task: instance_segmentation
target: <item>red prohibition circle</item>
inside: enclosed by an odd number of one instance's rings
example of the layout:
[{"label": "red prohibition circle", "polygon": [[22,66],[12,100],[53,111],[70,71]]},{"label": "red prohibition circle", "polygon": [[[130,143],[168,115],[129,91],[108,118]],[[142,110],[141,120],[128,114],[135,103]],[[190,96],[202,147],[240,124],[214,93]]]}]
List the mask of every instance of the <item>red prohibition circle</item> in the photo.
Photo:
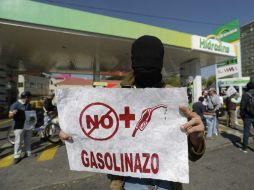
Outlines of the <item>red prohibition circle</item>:
[{"label": "red prohibition circle", "polygon": [[[92,140],[102,141],[107,140],[113,137],[116,133],[119,127],[119,121],[118,116],[114,109],[106,104],[99,102],[94,102],[96,103],[92,103],[88,105],[81,111],[79,119],[80,125],[81,128],[84,134],[89,138],[94,139]],[[111,111],[114,115],[116,120],[116,124],[115,129],[112,134],[107,137],[103,138],[97,138],[93,137],[84,129],[82,119],[84,112],[91,107],[93,106],[103,106],[109,109],[109,111]]]}]

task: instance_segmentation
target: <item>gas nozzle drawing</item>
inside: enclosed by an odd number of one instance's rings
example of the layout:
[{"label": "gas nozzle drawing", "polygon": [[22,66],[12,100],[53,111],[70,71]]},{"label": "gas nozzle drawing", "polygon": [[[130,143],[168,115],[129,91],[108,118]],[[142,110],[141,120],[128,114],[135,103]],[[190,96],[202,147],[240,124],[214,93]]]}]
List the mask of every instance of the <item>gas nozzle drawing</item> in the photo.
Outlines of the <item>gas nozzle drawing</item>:
[{"label": "gas nozzle drawing", "polygon": [[141,117],[136,125],[132,135],[132,137],[136,137],[135,136],[138,130],[143,131],[147,126],[150,122],[152,115],[153,111],[154,111],[159,108],[165,108],[167,111],[167,106],[162,104],[156,106],[149,108],[148,108],[142,111]]}]

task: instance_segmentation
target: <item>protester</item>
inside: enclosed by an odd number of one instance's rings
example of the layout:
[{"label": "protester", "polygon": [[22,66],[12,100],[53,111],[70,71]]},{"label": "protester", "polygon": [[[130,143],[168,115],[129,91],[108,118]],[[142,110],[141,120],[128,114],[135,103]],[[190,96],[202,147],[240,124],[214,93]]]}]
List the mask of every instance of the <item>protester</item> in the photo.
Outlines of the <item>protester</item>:
[{"label": "protester", "polygon": [[44,101],[43,107],[44,113],[44,123],[45,123],[49,120],[51,115],[53,115],[56,111],[56,106],[52,104],[54,103],[52,102],[54,98],[55,94],[52,92],[50,92]]},{"label": "protester", "polygon": [[213,126],[216,126],[217,131],[214,131],[215,135],[217,136],[219,131],[218,129],[219,125],[218,121],[219,113],[219,109],[220,109],[222,105],[221,106],[221,101],[214,88],[210,88],[212,89],[209,89],[208,108],[208,112],[212,115],[213,115],[213,120],[212,118]]},{"label": "protester", "polygon": [[9,118],[13,118],[14,133],[15,137],[14,148],[14,164],[17,164],[20,160],[21,162],[21,155],[22,151],[21,149],[22,143],[24,140],[25,156],[29,157],[31,154],[31,140],[32,130],[25,130],[24,127],[26,116],[25,111],[31,110],[31,105],[29,104],[31,96],[31,93],[28,91],[26,91],[21,94],[20,99],[12,104],[10,108],[9,114]]},{"label": "protester", "polygon": [[[151,36],[142,36],[133,43],[131,52],[132,56],[132,66],[133,72],[131,72],[131,76],[128,76],[128,81],[124,80],[122,84],[125,86],[127,85],[132,87],[141,88],[151,87],[154,88],[161,88],[166,87],[162,81],[162,77],[161,72],[163,64],[164,49],[163,45],[159,39],[155,37]],[[189,158],[194,161],[199,159],[204,153],[205,148],[204,135],[204,126],[202,121],[199,116],[195,113],[190,111],[187,107],[180,107],[180,110],[185,114],[189,121],[181,126],[182,130],[184,130],[188,136],[189,148]],[[115,190],[119,190],[123,189],[127,190],[142,189],[152,188],[153,189],[168,189],[173,190],[178,189],[181,184],[166,181],[150,179],[136,178],[131,177],[111,176],[112,181],[111,184],[111,189]],[[72,138],[61,130],[60,135],[61,140],[69,140]]]},{"label": "protester", "polygon": [[240,113],[242,120],[243,118],[244,124],[243,142],[243,146],[242,149],[244,153],[247,153],[248,139],[249,138],[251,125],[253,125],[254,121],[254,81],[252,81],[247,84],[247,92],[242,95],[242,97],[240,105]]},{"label": "protester", "polygon": [[203,122],[204,126],[206,126],[206,118],[204,116],[205,111],[206,113],[206,108],[203,103],[204,101],[204,97],[200,96],[202,97],[199,97],[198,102],[195,102],[192,106],[193,111],[198,114],[201,118]]},{"label": "protester", "polygon": [[202,94],[203,98],[204,96],[204,101],[202,103],[205,107],[207,111],[208,107],[208,101],[209,95],[208,90],[204,90]]},{"label": "protester", "polygon": [[237,119],[236,112],[237,104],[239,104],[241,99],[237,93],[237,92],[234,87],[230,87],[227,92],[227,98],[225,100],[226,107],[227,113],[227,126],[233,129],[238,129],[238,127],[236,123],[236,117]]},{"label": "protester", "polygon": [[[53,120],[51,120],[53,124],[58,124],[57,109],[57,108],[53,103],[53,102],[55,95],[53,92],[49,92],[49,93],[45,100],[44,101],[43,105],[44,115],[44,125],[51,119]],[[44,136],[44,132],[42,131],[41,130],[40,136],[42,141],[46,140]]]}]

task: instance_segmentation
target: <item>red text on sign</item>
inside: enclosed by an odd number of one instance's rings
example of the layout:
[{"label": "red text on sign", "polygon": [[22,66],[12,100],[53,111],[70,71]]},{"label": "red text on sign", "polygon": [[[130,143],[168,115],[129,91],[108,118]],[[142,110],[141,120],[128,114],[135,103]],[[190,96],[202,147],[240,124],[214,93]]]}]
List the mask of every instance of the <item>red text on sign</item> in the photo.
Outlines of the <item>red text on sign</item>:
[{"label": "red text on sign", "polygon": [[88,152],[86,150],[82,150],[81,155],[82,162],[84,167],[97,169],[104,170],[104,169],[117,172],[122,172],[143,173],[150,173],[157,174],[159,171],[159,157],[157,153],[149,154],[151,153],[119,153],[121,154],[111,153],[107,152],[104,154],[97,152],[97,153],[92,151]]}]

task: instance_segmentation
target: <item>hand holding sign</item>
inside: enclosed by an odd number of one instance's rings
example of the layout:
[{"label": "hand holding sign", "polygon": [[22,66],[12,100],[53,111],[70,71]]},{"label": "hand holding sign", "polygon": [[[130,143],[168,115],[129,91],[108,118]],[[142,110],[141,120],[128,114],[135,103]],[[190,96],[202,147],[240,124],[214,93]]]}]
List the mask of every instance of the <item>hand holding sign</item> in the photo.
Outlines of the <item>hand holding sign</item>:
[{"label": "hand holding sign", "polygon": [[204,125],[201,119],[197,114],[186,107],[181,106],[180,108],[179,108],[182,113],[187,117],[189,121],[181,126],[181,129],[185,130],[186,132],[190,137],[191,142],[196,150],[199,150],[202,144],[203,144],[204,130]]},{"label": "hand holding sign", "polygon": [[67,134],[62,130],[61,130],[59,134],[60,139],[64,142],[65,141],[72,141],[72,137]]}]

